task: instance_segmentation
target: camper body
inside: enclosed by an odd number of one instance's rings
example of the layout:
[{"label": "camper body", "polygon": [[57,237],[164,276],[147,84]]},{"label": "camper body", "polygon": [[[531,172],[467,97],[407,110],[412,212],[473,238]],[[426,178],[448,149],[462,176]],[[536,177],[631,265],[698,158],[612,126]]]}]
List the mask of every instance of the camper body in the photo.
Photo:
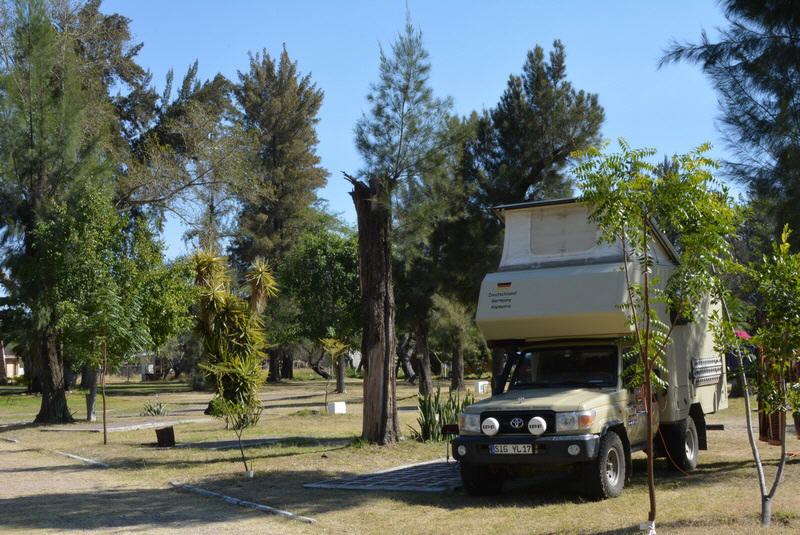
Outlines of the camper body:
[{"label": "camper body", "polygon": [[[644,449],[648,438],[644,399],[640,390],[623,386],[624,354],[631,348],[632,327],[621,305],[628,301],[626,276],[637,283],[640,271],[630,260],[626,269],[620,243],[601,243],[598,227],[588,219],[588,206],[574,199],[502,206],[496,209],[506,226],[503,254],[498,272],[488,274],[482,283],[476,321],[491,348],[506,351],[506,366],[490,398],[469,406],[460,417],[458,437],[453,441],[453,454],[460,462],[465,487],[469,493],[486,494],[499,491],[505,478],[539,469],[567,468],[581,472],[586,493],[599,497],[618,496],[631,469],[630,453]],[[696,466],[698,449],[706,449],[705,415],[728,406],[724,361],[715,351],[708,318],[716,305],[705,298],[690,321],[677,321],[665,357],[667,388],[655,394],[653,430],[664,438],[657,453],[666,456],[680,469],[691,470]],[[678,257],[670,243],[655,227],[651,228],[653,275],[663,286],[677,267]],[[658,310],[662,322],[671,324],[669,311]]]}]

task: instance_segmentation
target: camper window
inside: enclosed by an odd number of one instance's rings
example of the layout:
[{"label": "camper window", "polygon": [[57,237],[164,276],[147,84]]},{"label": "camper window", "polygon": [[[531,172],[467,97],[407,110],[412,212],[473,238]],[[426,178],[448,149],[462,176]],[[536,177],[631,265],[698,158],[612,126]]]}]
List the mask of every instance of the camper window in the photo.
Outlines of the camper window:
[{"label": "camper window", "polygon": [[618,363],[617,348],[612,346],[603,346],[599,347],[586,347],[552,348],[526,351],[515,372],[510,388],[586,387],[593,388],[617,386]]}]

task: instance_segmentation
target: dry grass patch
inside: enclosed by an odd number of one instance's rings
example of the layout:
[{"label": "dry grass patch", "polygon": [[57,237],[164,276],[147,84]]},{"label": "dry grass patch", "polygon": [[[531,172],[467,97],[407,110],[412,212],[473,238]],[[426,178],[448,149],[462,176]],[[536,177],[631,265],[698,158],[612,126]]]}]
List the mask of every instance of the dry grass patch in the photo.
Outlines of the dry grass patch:
[{"label": "dry grass patch", "polygon": [[[318,525],[292,527],[291,531],[321,533],[503,533],[635,533],[639,522],[646,518],[647,498],[644,455],[636,454],[633,479],[619,499],[592,503],[579,497],[580,482],[565,476],[547,476],[513,482],[500,497],[477,498],[458,493],[434,494],[367,492],[303,488],[304,483],[358,474],[442,457],[443,444],[421,444],[408,439],[385,449],[360,442],[361,384],[350,379],[347,394],[331,396],[331,400],[348,401],[348,415],[337,416],[323,414],[324,382],[308,380],[264,387],[262,395],[266,408],[262,421],[245,438],[281,438],[276,442],[247,449],[255,463],[256,478],[245,481],[237,451],[191,447],[160,449],[150,446],[156,439],[152,429],[112,433],[110,446],[103,447],[101,436],[89,433],[47,432],[34,427],[3,429],[0,433],[20,439],[16,447],[30,449],[33,457],[54,448],[110,463],[112,467],[96,477],[95,469],[71,468],[104,480],[97,492],[112,492],[105,487],[109,482],[151,493],[155,505],[179,492],[165,489],[168,481],[177,480],[316,518]],[[758,529],[758,495],[744,427],[741,401],[733,400],[731,408],[709,418],[713,423],[725,423],[726,431],[709,431],[710,451],[701,452],[700,470],[688,478],[670,471],[663,460],[656,462],[660,533],[738,533]],[[113,386],[110,401],[111,426],[136,420],[145,400],[157,395],[170,406],[170,415],[159,422],[201,416],[210,395],[186,391],[182,385]],[[800,460],[791,460],[775,503],[776,521],[769,533],[796,533],[800,528]],[[234,439],[219,420],[176,425],[178,443],[199,443]],[[37,397],[0,395],[0,422],[31,420],[39,406]],[[416,403],[414,386],[399,385],[400,407],[413,407]],[[404,429],[415,425],[416,413],[404,410],[399,414]],[[773,470],[778,448],[763,447],[769,470]],[[225,513],[230,526],[251,513]],[[83,397],[74,393],[69,400],[73,409],[82,407]],[[195,500],[199,509],[206,507],[208,499],[184,497],[180,500]],[[190,512],[183,510],[188,525],[197,526]],[[800,450],[800,441],[790,438],[790,450]],[[86,511],[88,515],[108,515],[108,510]],[[61,459],[56,465],[72,463]]]}]

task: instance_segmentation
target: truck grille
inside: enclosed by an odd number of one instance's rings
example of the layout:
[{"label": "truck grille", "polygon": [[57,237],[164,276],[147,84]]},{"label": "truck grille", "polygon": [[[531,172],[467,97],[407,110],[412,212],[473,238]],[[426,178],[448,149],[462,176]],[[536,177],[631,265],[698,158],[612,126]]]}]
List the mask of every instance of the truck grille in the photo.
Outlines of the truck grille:
[{"label": "truck grille", "polygon": [[[555,433],[555,415],[554,411],[542,410],[529,410],[527,411],[495,411],[483,412],[481,415],[481,423],[487,418],[492,417],[498,420],[500,424],[500,429],[498,434],[517,435],[521,434],[526,435],[530,434],[528,430],[527,425],[530,419],[537,416],[543,418],[547,424],[544,435]],[[516,418],[522,418],[523,424],[521,428],[514,428],[510,423]]]}]

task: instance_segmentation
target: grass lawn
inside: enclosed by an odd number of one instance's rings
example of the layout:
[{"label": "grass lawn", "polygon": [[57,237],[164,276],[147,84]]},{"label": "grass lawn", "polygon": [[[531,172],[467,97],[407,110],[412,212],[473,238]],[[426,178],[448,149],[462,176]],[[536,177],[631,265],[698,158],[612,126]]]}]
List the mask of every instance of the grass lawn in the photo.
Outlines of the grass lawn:
[{"label": "grass lawn", "polygon": [[[307,489],[302,484],[443,457],[443,444],[421,444],[409,439],[384,449],[357,441],[361,425],[361,384],[349,379],[347,394],[330,396],[331,400],[348,401],[348,415],[321,415],[325,382],[305,377],[288,383],[265,386],[261,394],[266,408],[258,427],[247,432],[246,438],[283,437],[283,441],[246,450],[255,463],[256,478],[244,480],[238,450],[214,450],[197,447],[158,449],[151,446],[156,437],[152,429],[109,433],[110,445],[102,446],[102,434],[69,430],[87,428],[86,422],[46,429],[29,425],[38,410],[39,399],[8,388],[0,389],[0,426],[0,436],[19,440],[14,445],[0,441],[0,455],[13,448],[29,457],[31,466],[24,469],[3,468],[3,478],[39,477],[40,485],[3,500],[0,528],[28,532],[33,529],[55,529],[28,507],[13,507],[37,496],[46,503],[49,493],[55,493],[56,473],[66,465],[94,484],[93,499],[112,495],[120,489],[136,489],[141,498],[156,507],[178,508],[178,504],[195,503],[197,508],[181,505],[177,525],[201,525],[212,512],[224,530],[245,532],[235,523],[242,517],[258,523],[264,532],[299,533],[634,533],[648,512],[644,454],[634,456],[634,476],[621,498],[600,502],[586,501],[579,496],[580,482],[561,475],[512,482],[500,497],[474,498],[460,492],[444,494],[400,493]],[[725,431],[709,431],[709,450],[701,452],[699,471],[688,477],[669,471],[664,460],[657,460],[659,533],[740,533],[758,529],[758,491],[746,436],[741,400],[732,400],[731,408],[709,418],[712,423],[725,423]],[[234,439],[221,422],[202,415],[210,394],[191,392],[185,385],[174,383],[116,383],[109,387],[109,426],[116,426],[157,421],[196,420],[175,425],[179,444]],[[187,497],[167,487],[170,480],[178,480],[315,518],[319,523],[311,525],[276,518],[250,512],[197,496]],[[797,533],[800,528],[800,458],[791,459],[773,508],[776,518],[771,533]],[[55,449],[107,462],[110,469],[89,468],[53,455]],[[155,418],[139,416],[145,401],[157,398],[168,405],[170,416]],[[397,388],[400,408],[416,406],[415,387],[401,384]],[[69,406],[81,418],[84,410],[83,395],[77,392],[70,395]],[[115,514],[99,503],[81,510],[88,517]],[[769,474],[773,472],[778,448],[763,446]],[[400,412],[404,433],[416,422],[414,410]],[[99,522],[76,526],[120,529],[126,524]],[[127,526],[149,532],[158,527],[138,520]],[[800,440],[789,438],[789,450],[800,451]],[[52,486],[47,481],[47,473],[54,475]]]}]

